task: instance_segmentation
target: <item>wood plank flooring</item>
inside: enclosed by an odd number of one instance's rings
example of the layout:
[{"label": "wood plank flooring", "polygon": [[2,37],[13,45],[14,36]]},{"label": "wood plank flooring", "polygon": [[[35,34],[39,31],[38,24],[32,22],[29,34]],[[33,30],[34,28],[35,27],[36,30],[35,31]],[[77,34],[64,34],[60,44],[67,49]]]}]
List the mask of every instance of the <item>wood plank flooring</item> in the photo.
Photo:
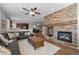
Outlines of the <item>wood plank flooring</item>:
[{"label": "wood plank flooring", "polygon": [[79,55],[79,50],[68,47],[58,43],[54,42],[55,41],[45,40],[44,37],[40,34],[42,33],[35,35],[43,39],[48,42],[57,46],[61,48],[57,53],[54,54],[56,55]]},{"label": "wood plank flooring", "polygon": [[47,40],[44,41],[46,41],[57,46],[61,48],[57,53],[54,54],[57,55],[79,55],[79,51],[75,49],[70,48],[61,44],[51,41]]}]

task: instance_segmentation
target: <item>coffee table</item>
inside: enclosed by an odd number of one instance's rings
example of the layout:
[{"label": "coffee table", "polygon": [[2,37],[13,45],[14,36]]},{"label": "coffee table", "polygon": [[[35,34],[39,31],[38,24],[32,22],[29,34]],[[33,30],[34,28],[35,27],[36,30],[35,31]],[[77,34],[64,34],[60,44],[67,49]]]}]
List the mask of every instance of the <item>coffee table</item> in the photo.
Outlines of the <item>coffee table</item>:
[{"label": "coffee table", "polygon": [[35,49],[35,51],[37,47],[38,48],[44,46],[44,40],[38,37],[34,36],[32,37],[28,37],[28,41]]}]

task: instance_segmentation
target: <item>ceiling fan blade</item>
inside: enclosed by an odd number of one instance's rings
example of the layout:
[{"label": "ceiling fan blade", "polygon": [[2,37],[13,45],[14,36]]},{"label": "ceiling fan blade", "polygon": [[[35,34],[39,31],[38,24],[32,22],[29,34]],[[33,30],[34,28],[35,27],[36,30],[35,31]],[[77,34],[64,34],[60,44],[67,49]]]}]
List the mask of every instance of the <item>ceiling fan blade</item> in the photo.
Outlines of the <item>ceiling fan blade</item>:
[{"label": "ceiling fan blade", "polygon": [[29,14],[30,13],[25,13],[25,15]]},{"label": "ceiling fan blade", "polygon": [[41,14],[39,12],[35,12],[35,14]]},{"label": "ceiling fan blade", "polygon": [[37,10],[36,6],[35,8],[31,8],[31,11],[33,11]]},{"label": "ceiling fan blade", "polygon": [[32,13],[34,10],[32,7],[31,9]]},{"label": "ceiling fan blade", "polygon": [[27,9],[23,7],[24,10],[31,11]]},{"label": "ceiling fan blade", "polygon": [[36,8],[35,6],[34,11],[38,9]]}]

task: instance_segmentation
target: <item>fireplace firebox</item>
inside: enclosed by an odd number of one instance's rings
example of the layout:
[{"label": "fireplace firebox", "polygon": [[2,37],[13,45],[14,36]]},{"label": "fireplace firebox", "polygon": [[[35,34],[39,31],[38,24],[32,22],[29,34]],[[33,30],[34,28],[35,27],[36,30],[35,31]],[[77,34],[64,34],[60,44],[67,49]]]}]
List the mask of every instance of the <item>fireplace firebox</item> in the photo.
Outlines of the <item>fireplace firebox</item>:
[{"label": "fireplace firebox", "polygon": [[58,31],[58,40],[66,41],[67,42],[72,43],[72,34],[73,33],[69,32]]}]

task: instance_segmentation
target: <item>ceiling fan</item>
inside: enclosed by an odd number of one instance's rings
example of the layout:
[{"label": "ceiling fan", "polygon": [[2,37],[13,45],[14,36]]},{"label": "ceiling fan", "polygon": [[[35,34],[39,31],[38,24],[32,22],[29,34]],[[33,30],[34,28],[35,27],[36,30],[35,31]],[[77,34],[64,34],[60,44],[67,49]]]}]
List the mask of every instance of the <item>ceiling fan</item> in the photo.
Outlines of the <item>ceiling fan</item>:
[{"label": "ceiling fan", "polygon": [[28,14],[32,14],[30,15],[35,16],[37,14],[41,15],[39,14],[41,13],[37,12],[37,8],[35,7],[36,8],[31,8],[30,10],[23,7],[24,8],[21,8],[25,10],[29,12],[24,14],[26,15]]}]

